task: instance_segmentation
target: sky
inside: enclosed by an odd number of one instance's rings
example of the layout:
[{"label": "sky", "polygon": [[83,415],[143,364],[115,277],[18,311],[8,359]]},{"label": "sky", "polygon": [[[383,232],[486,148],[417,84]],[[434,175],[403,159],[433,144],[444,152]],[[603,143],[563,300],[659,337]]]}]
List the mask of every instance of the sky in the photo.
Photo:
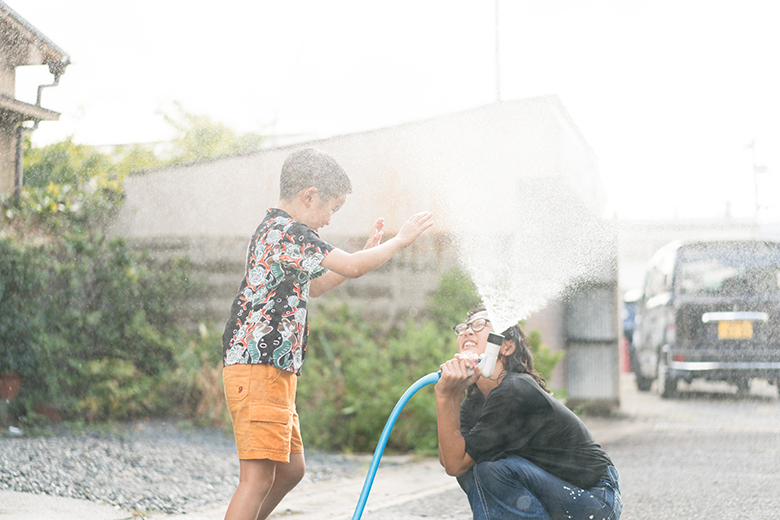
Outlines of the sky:
[{"label": "sky", "polygon": [[[78,143],[97,145],[168,140],[175,133],[160,114],[173,112],[177,102],[189,113],[206,115],[238,131],[321,138],[380,128],[452,113],[496,102],[556,94],[597,156],[608,201],[607,213],[622,218],[719,217],[726,213],[768,221],[780,221],[780,59],[780,3],[770,0],[719,1],[715,0],[407,0],[382,1],[348,0],[220,0],[137,0],[128,3],[97,0],[5,0],[8,5],[68,53],[72,61],[56,88],[44,89],[41,105],[62,114],[59,122],[42,122],[32,139],[39,146],[71,137]],[[34,104],[38,85],[52,82],[46,67],[18,68],[16,97]]]}]

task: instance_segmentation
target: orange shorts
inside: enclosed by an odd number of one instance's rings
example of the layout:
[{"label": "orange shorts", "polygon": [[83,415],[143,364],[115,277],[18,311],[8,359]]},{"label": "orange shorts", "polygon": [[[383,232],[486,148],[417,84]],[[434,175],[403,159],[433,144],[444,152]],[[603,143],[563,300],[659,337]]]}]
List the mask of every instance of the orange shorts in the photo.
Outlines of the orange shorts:
[{"label": "orange shorts", "polygon": [[297,377],[294,373],[263,364],[242,364],[223,367],[223,377],[226,400],[233,424],[239,459],[266,459],[288,463],[291,453],[303,453],[303,445],[300,433],[299,421],[295,406],[295,399],[297,384]]}]

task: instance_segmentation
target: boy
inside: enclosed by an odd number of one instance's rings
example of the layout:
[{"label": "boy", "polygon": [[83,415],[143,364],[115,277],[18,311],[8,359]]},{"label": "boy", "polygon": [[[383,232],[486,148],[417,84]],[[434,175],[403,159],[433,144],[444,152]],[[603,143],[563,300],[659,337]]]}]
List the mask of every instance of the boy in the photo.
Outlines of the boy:
[{"label": "boy", "polygon": [[347,253],[321,240],[316,231],[330,223],[330,218],[344,203],[352,185],[342,167],[326,152],[309,148],[290,154],[281,169],[279,207],[270,209],[250,240],[245,275],[233,304],[223,337],[224,382],[226,398],[234,427],[240,466],[240,482],[227,510],[226,520],[261,520],[267,518],[279,502],[304,477],[305,464],[295,401],[296,384],[306,350],[308,298],[322,295],[349,278],[357,278],[382,265],[396,253],[412,243],[434,223],[430,212],[413,215],[401,228],[397,236],[381,244],[383,220],[379,218],[372,228],[366,248],[355,253]]}]

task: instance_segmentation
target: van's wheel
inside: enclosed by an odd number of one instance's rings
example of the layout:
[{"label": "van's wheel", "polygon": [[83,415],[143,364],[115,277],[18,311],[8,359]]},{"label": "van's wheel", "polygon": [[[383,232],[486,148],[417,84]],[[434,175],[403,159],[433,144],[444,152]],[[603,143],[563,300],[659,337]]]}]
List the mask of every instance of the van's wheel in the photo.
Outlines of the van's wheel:
[{"label": "van's wheel", "polygon": [[658,367],[657,390],[659,394],[662,398],[669,398],[675,396],[677,393],[677,379],[668,375],[668,366],[666,353],[661,352],[658,357]]},{"label": "van's wheel", "polygon": [[635,373],[635,380],[638,390],[644,392],[650,391],[652,385],[653,379],[645,377],[636,372]]},{"label": "van's wheel", "polygon": [[635,382],[639,391],[645,392],[650,391],[653,380],[652,378],[648,378],[641,375],[640,368],[636,353],[635,348],[630,342],[628,348],[630,367],[631,371],[635,374]]},{"label": "van's wheel", "polygon": [[747,378],[742,378],[735,381],[737,388],[737,397],[747,397],[750,393],[751,380]]}]

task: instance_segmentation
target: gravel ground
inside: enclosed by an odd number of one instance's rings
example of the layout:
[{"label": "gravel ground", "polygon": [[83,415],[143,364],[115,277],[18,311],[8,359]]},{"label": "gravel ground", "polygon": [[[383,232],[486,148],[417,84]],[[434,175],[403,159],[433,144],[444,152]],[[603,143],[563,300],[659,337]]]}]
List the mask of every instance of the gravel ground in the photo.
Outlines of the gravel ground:
[{"label": "gravel ground", "polygon": [[[116,506],[129,511],[177,513],[229,500],[238,482],[239,469],[234,440],[231,435],[217,429],[181,428],[160,421],[135,423],[115,426],[105,431],[86,431],[75,433],[52,431],[38,437],[0,438],[0,489],[86,499]],[[366,460],[351,458],[343,455],[319,453],[309,450],[306,455],[307,473],[301,485],[329,479],[359,475],[365,472]]]}]

